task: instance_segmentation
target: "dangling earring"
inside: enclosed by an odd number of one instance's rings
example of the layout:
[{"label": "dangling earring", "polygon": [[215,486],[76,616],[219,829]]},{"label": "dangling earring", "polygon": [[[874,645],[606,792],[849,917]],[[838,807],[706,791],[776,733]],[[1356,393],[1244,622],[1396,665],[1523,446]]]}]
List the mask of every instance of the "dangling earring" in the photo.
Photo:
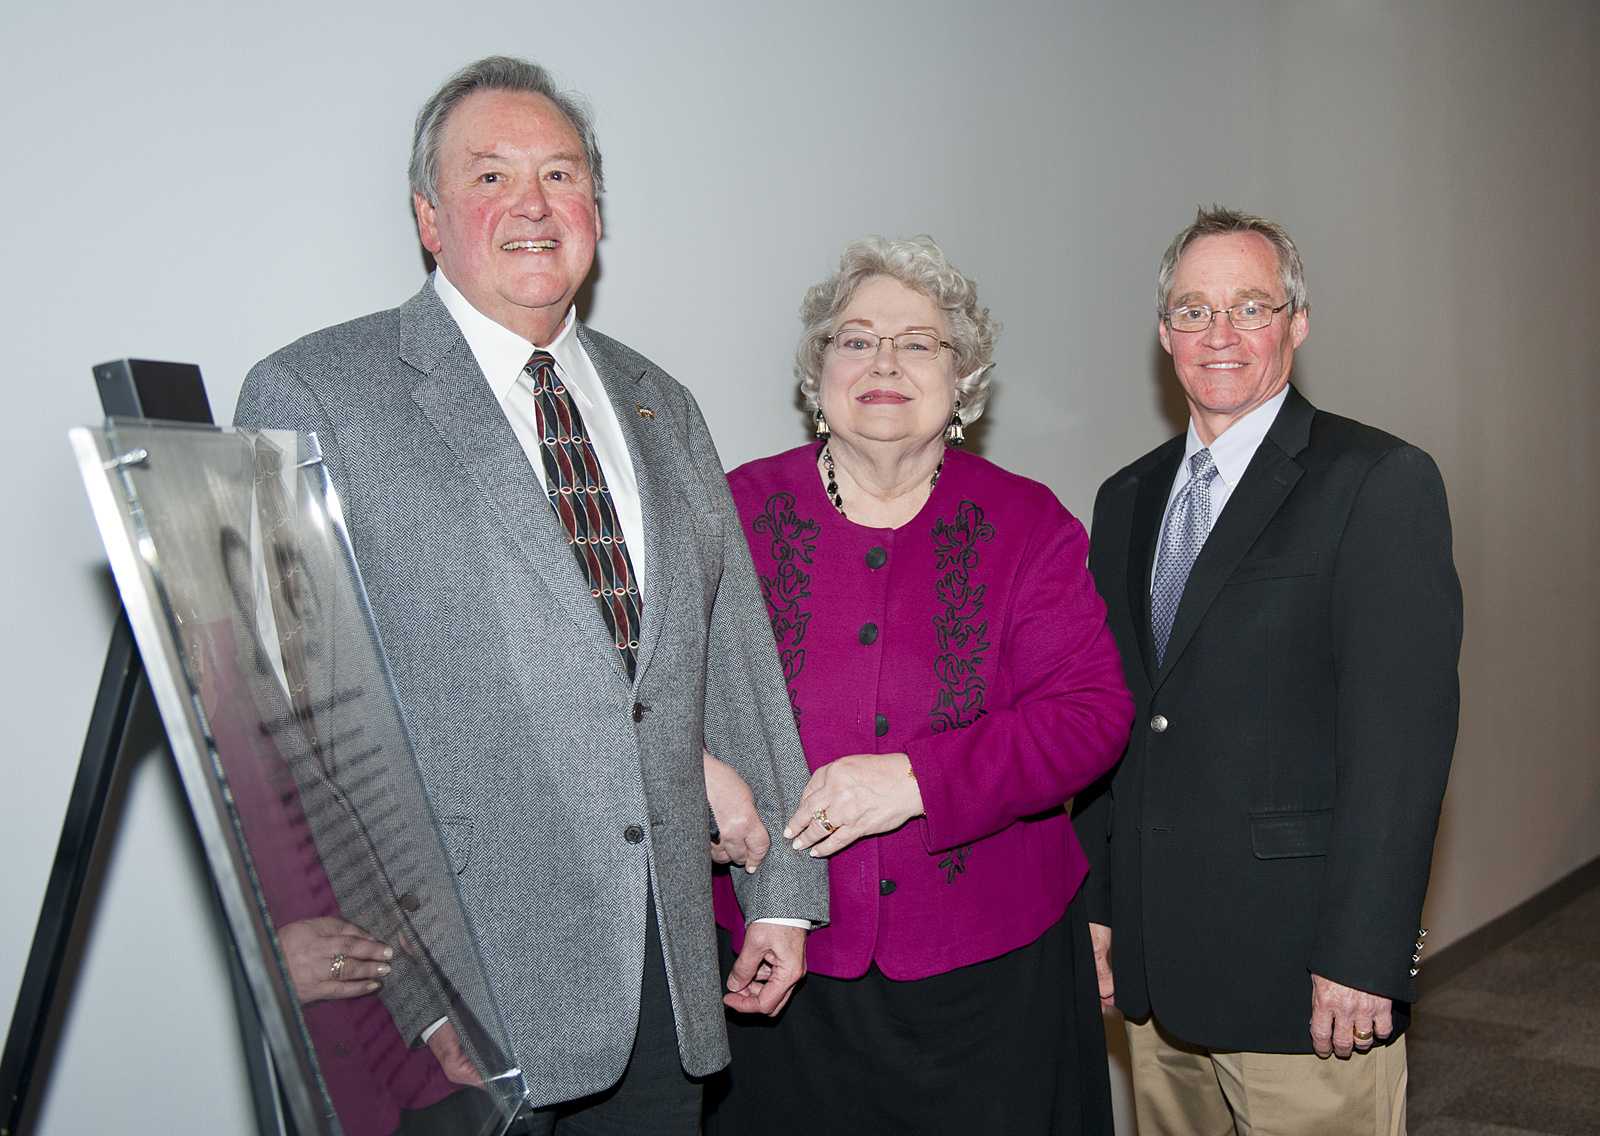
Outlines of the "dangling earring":
[{"label": "dangling earring", "polygon": [[965,445],[964,426],[960,413],[960,402],[958,398],[955,403],[954,413],[944,435],[945,439],[949,444],[960,447]]},{"label": "dangling earring", "polygon": [[822,412],[819,407],[814,413],[814,425],[815,437],[819,439],[829,438],[830,434],[830,429],[824,417]]}]

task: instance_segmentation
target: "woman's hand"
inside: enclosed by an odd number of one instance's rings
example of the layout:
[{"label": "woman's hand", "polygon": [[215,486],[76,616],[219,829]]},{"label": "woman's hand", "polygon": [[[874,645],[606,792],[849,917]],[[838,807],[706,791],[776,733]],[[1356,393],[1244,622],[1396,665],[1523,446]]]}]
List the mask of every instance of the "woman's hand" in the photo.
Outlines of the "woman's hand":
[{"label": "woman's hand", "polygon": [[736,771],[704,750],[703,761],[707,795],[720,837],[711,843],[711,856],[715,862],[741,865],[749,873],[754,873],[770,849],[770,836],[757,813],[751,790]]},{"label": "woman's hand", "polygon": [[812,856],[825,857],[841,851],[859,838],[897,829],[911,819],[924,814],[922,798],[908,757],[905,753],[847,755],[815,771],[803,793],[799,808],[784,830],[784,839],[791,839],[796,850],[809,850]]},{"label": "woman's hand", "polygon": [[333,917],[319,917],[291,923],[279,929],[279,937],[298,999],[303,1004],[368,995],[381,988],[380,978],[389,974],[392,949],[373,938],[358,926]]}]

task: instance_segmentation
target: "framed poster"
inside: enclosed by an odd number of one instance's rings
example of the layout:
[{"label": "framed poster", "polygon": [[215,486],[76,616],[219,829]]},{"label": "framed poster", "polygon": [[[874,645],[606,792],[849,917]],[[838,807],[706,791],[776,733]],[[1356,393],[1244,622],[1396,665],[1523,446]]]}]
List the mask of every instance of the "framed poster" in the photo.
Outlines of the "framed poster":
[{"label": "framed poster", "polygon": [[[69,436],[277,1068],[284,1096],[299,1132],[351,1136],[438,1131],[496,1136],[512,1123],[525,1095],[457,891],[455,873],[423,786],[333,489],[314,435],[114,419]],[[452,1081],[422,1038],[446,1025],[458,1035],[472,1064]]]}]

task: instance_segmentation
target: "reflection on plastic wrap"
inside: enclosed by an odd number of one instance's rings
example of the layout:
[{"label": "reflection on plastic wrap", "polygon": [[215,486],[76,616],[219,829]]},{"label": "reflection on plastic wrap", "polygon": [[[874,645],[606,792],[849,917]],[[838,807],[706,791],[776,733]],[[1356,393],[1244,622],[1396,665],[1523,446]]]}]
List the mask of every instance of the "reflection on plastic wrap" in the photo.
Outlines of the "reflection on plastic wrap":
[{"label": "reflection on plastic wrap", "polygon": [[[118,422],[102,430],[74,430],[73,441],[98,522],[289,1099],[302,1130],[361,1136],[407,1132],[497,1133],[511,1122],[523,1092],[461,908],[454,875],[429,808],[316,440],[290,433]],[[420,1036],[443,1017],[455,1028],[486,1090],[453,1084]],[[379,961],[393,969],[378,979]]]}]

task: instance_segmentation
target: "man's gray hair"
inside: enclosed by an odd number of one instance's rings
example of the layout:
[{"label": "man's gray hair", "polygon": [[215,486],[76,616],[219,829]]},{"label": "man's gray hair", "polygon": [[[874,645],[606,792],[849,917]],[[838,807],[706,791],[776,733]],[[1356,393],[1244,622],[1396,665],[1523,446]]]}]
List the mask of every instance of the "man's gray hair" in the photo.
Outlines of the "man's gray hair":
[{"label": "man's gray hair", "polygon": [[447,119],[458,103],[477,91],[508,91],[539,95],[549,99],[568,120],[582,143],[595,195],[598,199],[603,187],[601,160],[589,107],[580,95],[562,89],[543,66],[515,57],[497,55],[477,60],[452,75],[422,107],[416,118],[409,168],[410,189],[437,204],[440,143]]},{"label": "man's gray hair", "polygon": [[816,411],[824,360],[833,323],[865,281],[880,276],[891,278],[929,298],[943,312],[949,324],[962,421],[969,425],[981,416],[989,393],[993,348],[1001,326],[977,302],[977,285],[954,269],[930,235],[896,239],[872,235],[855,240],[844,248],[837,270],[808,290],[799,312],[804,328],[796,353],[795,372],[807,410]]},{"label": "man's gray hair", "polygon": [[1253,215],[1213,205],[1211,209],[1199,208],[1195,221],[1177,235],[1163,257],[1158,275],[1157,298],[1158,318],[1163,318],[1169,307],[1172,286],[1178,262],[1184,250],[1194,241],[1207,236],[1246,232],[1258,233],[1271,244],[1276,256],[1281,284],[1293,306],[1292,312],[1309,311],[1309,305],[1302,262],[1295,245],[1285,229],[1273,222]]}]

